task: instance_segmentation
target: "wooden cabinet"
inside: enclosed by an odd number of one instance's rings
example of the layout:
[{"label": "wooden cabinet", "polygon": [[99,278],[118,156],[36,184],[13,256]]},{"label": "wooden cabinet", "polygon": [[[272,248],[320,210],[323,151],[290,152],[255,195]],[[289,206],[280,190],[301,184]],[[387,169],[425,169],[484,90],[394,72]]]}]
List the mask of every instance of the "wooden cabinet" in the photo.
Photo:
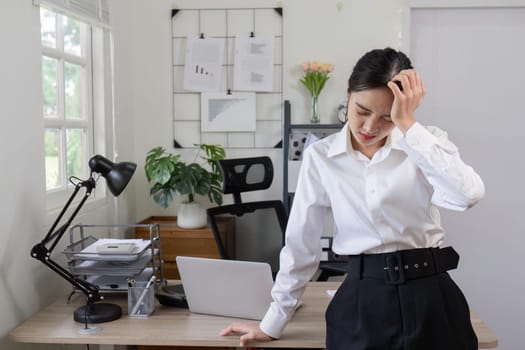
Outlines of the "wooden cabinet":
[{"label": "wooden cabinet", "polygon": [[[163,268],[164,278],[169,279],[180,279],[175,259],[178,255],[211,258],[220,258],[219,254],[213,233],[210,227],[206,227],[198,229],[185,229],[177,226],[175,216],[152,216],[138,223],[141,224],[147,224],[158,223],[160,226],[161,256],[163,263]],[[218,221],[218,227],[223,242],[226,242],[226,248],[230,256],[235,256],[235,217],[221,217]],[[149,229],[138,227],[135,231],[136,238],[145,238],[149,239]]]}]

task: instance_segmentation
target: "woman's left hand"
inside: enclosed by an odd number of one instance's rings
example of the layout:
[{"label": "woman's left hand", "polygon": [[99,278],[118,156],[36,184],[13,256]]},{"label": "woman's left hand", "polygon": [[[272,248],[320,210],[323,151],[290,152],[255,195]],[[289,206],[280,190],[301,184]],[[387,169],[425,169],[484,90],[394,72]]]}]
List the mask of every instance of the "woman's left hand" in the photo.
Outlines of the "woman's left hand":
[{"label": "woman's left hand", "polygon": [[253,322],[242,322],[238,323],[233,323],[231,324],[220,332],[220,335],[225,336],[232,335],[241,334],[239,346],[242,347],[246,347],[249,342],[260,341],[267,342],[272,340],[273,338],[263,332],[260,328],[259,323]]},{"label": "woman's left hand", "polygon": [[[393,77],[386,85],[390,88],[394,95],[394,100],[392,105],[391,116],[392,121],[404,134],[416,121],[414,115],[415,111],[423,99],[426,93],[422,79],[417,71],[413,69],[409,69],[407,70],[403,70]],[[398,81],[402,86],[402,91],[395,82]]]}]

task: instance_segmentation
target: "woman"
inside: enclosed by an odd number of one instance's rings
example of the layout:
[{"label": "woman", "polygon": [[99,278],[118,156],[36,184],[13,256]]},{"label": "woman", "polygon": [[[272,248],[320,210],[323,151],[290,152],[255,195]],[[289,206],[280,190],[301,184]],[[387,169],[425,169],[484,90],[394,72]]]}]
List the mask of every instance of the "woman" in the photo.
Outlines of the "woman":
[{"label": "woman", "polygon": [[468,305],[462,293],[446,271],[457,267],[458,257],[451,247],[440,249],[444,236],[437,207],[458,210],[467,210],[484,196],[484,184],[473,169],[462,161],[455,145],[448,140],[446,133],[435,127],[424,127],[416,121],[414,114],[425,94],[424,84],[406,54],[387,48],[369,51],[357,63],[350,77],[348,87],[348,121],[340,132],[312,144],[305,152],[286,232],[286,244],[281,253],[280,268],[272,294],[274,300],[261,323],[235,323],[221,331],[222,335],[241,334],[240,343],[244,347],[250,340],[267,341],[279,337],[298,305],[305,287],[318,266],[321,251],[320,239],[325,208],[332,207],[335,226],[332,251],[349,258],[347,276],[329,305],[326,314],[327,333],[326,350],[395,349],[477,350],[477,340],[470,322]]}]

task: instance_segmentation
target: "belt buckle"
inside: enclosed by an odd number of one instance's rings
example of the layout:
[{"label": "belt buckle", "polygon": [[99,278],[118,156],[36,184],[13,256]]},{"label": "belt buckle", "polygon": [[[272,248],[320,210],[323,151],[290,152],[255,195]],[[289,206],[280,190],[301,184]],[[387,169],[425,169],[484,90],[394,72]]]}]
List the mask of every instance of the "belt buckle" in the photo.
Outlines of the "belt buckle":
[{"label": "belt buckle", "polygon": [[395,285],[402,284],[406,281],[402,255],[400,251],[396,251],[398,252],[388,253],[383,255],[383,270],[384,280],[386,284],[390,284]]}]

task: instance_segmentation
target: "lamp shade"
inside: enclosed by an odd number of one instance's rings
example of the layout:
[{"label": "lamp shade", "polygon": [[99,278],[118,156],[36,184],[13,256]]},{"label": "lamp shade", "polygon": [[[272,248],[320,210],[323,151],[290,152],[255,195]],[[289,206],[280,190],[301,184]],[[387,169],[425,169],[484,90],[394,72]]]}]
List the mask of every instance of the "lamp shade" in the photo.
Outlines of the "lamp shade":
[{"label": "lamp shade", "polygon": [[109,189],[114,196],[119,196],[122,191],[124,190],[131,178],[137,166],[135,163],[128,162],[114,163],[100,155],[94,155],[89,161],[89,166],[92,172],[100,173],[106,180],[107,185]]}]

